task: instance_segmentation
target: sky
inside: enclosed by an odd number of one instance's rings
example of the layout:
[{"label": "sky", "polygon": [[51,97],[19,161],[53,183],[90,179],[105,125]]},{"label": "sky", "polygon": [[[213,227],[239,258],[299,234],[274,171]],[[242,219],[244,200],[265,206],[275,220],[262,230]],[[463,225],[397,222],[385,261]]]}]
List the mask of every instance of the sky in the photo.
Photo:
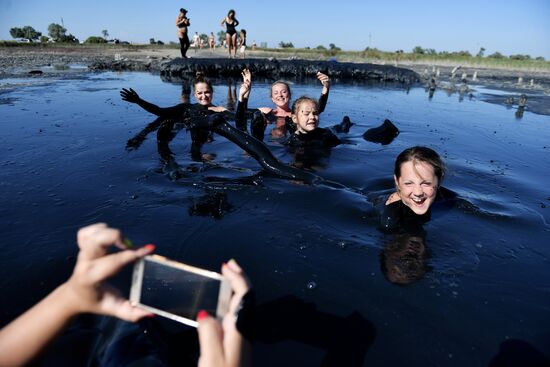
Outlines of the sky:
[{"label": "sky", "polygon": [[148,43],[150,38],[164,42],[177,41],[175,20],[181,7],[186,8],[191,21],[190,32],[208,33],[222,30],[220,22],[230,9],[235,9],[241,27],[247,30],[249,46],[254,39],[258,45],[265,41],[268,47],[277,47],[281,41],[292,42],[295,47],[316,47],[320,45],[327,47],[332,43],[344,50],[363,50],[367,47],[388,51],[404,50],[409,53],[416,46],[443,51],[468,51],[475,55],[483,46],[486,56],[497,51],[505,55],[525,54],[550,60],[550,0],[462,0],[458,1],[432,0],[379,0],[301,1],[281,0],[275,1],[247,0],[224,1],[210,0],[181,1],[167,0],[89,0],[85,2],[76,0],[0,0],[0,39],[10,40],[9,28],[29,25],[46,36],[49,23],[63,23],[67,31],[82,41],[91,35],[100,36],[105,28],[111,37],[134,43]]}]

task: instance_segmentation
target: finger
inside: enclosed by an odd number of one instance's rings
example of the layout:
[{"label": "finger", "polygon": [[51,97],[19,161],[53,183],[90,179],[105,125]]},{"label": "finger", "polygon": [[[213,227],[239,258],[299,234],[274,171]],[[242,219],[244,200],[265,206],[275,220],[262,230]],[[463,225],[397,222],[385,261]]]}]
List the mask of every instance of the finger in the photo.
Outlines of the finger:
[{"label": "finger", "polygon": [[198,365],[199,367],[214,366],[220,366],[224,365],[224,354],[222,341],[223,335],[221,325],[212,317],[209,316],[199,321],[197,329],[199,338],[200,348],[200,356]]},{"label": "finger", "polygon": [[102,256],[105,254],[108,247],[114,244],[123,245],[121,231],[117,229],[107,227],[105,223],[100,223],[100,224],[87,227],[79,231],[77,235],[77,239],[80,250],[79,257],[88,260],[94,259]]},{"label": "finger", "polygon": [[133,306],[127,299],[123,298],[117,290],[108,286],[104,286],[103,289],[104,295],[99,306],[99,313],[114,316],[127,321],[135,322],[142,318],[154,316],[151,312],[142,309],[137,306]]},{"label": "finger", "polygon": [[92,281],[99,282],[108,278],[119,272],[125,266],[153,252],[154,250],[154,245],[148,245],[136,250],[127,250],[99,258],[94,262],[94,266],[89,269],[89,276]]},{"label": "finger", "polygon": [[239,298],[243,296],[250,288],[250,284],[244,275],[241,268],[238,266],[234,260],[230,260],[230,261],[222,266],[222,274],[226,277],[230,284],[232,289]]}]

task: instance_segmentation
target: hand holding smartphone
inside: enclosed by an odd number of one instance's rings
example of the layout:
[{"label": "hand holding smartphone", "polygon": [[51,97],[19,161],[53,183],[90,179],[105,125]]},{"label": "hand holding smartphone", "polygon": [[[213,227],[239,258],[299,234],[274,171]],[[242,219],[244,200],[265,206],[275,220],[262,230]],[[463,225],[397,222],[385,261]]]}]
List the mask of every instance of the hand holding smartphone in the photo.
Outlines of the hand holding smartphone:
[{"label": "hand holding smartphone", "polygon": [[204,310],[220,319],[227,313],[232,291],[229,283],[221,274],[171,260],[158,255],[150,255],[139,260],[134,266],[130,296],[131,303],[156,314],[190,326],[197,327],[196,317],[199,310]]}]

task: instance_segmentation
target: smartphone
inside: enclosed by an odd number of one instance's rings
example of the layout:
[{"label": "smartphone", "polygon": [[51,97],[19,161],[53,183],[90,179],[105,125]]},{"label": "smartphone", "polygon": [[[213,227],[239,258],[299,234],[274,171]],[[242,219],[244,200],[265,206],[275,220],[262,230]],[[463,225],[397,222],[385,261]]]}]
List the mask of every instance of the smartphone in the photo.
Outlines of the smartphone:
[{"label": "smartphone", "polygon": [[158,255],[149,255],[135,263],[130,294],[130,302],[134,305],[159,315],[190,326],[197,327],[196,317],[199,310],[204,310],[220,319],[227,313],[231,294],[231,288],[228,282],[221,274],[171,260]]}]

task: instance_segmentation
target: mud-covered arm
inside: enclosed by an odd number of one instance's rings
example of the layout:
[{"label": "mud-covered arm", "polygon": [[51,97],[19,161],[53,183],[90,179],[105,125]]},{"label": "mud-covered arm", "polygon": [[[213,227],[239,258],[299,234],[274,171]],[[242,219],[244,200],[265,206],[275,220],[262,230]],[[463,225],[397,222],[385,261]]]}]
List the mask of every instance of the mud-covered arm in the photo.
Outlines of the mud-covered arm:
[{"label": "mud-covered arm", "polygon": [[322,113],[325,109],[328,99],[330,88],[330,79],[327,75],[320,72],[317,72],[317,77],[318,79],[321,83],[323,87],[320,98],[319,99],[319,113]]},{"label": "mud-covered arm", "polygon": [[240,98],[239,98],[235,115],[235,121],[238,127],[242,125],[246,126],[246,114],[248,107],[248,98],[243,98],[241,102]]},{"label": "mud-covered arm", "polygon": [[126,101],[130,103],[135,103],[148,112],[161,117],[179,117],[189,106],[189,104],[181,104],[171,107],[163,108],[142,99],[139,96],[132,88],[129,89],[123,88],[120,93],[122,100]]},{"label": "mud-covered arm", "polygon": [[239,89],[238,103],[237,106],[235,117],[236,126],[242,127],[246,128],[246,112],[248,108],[248,100],[251,90],[252,83],[251,78],[251,72],[246,67],[241,73],[243,80]]}]

